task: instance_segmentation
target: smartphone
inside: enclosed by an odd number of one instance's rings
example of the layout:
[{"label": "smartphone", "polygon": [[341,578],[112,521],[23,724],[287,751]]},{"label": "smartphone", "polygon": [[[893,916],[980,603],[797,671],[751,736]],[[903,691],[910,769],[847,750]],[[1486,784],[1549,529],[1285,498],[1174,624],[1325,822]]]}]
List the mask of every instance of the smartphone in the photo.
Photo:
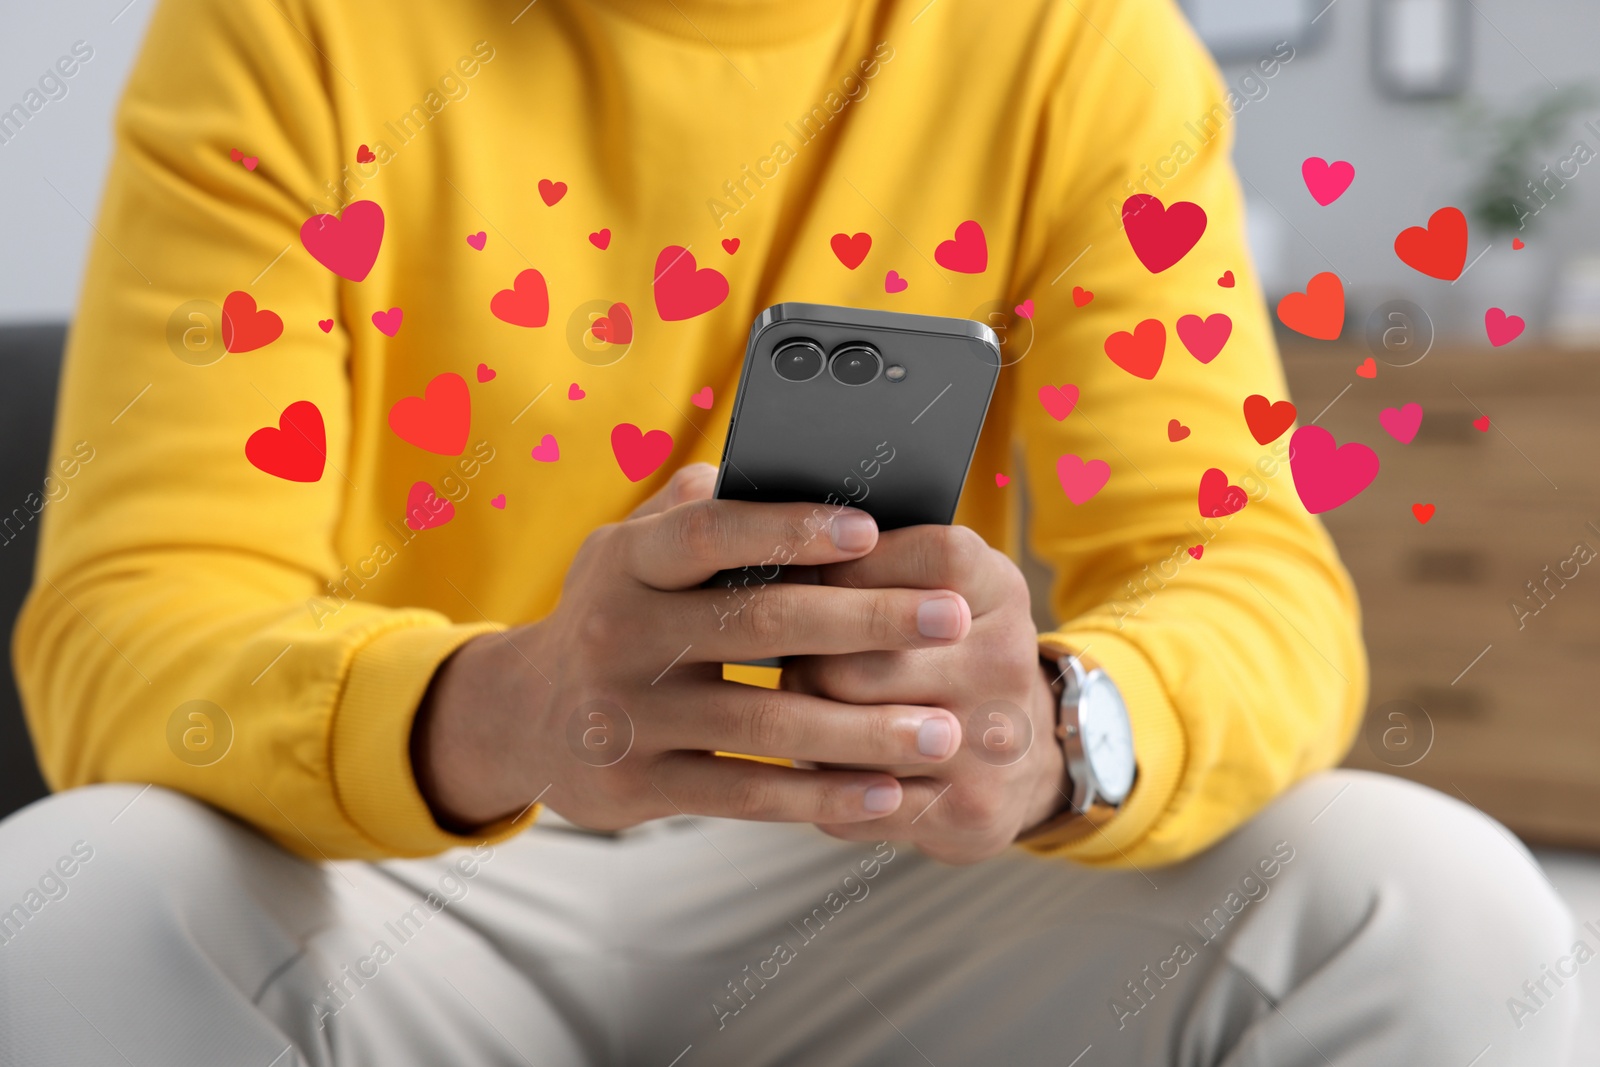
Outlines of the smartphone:
[{"label": "smartphone", "polygon": [[998,338],[988,326],[969,320],[800,303],[783,303],[766,309],[753,322],[715,490],[716,498],[764,502],[805,502],[858,508],[872,515],[881,529],[952,522],[1002,363]]}]

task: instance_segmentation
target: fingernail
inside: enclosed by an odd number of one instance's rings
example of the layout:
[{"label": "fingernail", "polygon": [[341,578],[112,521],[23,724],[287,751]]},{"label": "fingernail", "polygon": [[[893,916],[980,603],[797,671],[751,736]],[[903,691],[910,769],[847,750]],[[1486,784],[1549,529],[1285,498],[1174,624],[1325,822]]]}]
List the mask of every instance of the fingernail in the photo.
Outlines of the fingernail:
[{"label": "fingernail", "polygon": [[947,755],[951,747],[953,739],[953,731],[949,721],[941,717],[934,717],[925,720],[917,729],[917,749],[921,755],[933,758],[941,758]]},{"label": "fingernail", "polygon": [[864,512],[849,510],[836,515],[830,523],[830,537],[835,547],[842,551],[857,552],[870,548],[876,537],[876,525],[873,519]]},{"label": "fingernail", "polygon": [[920,635],[927,638],[947,640],[955,638],[959,635],[962,623],[962,615],[956,599],[947,596],[924,601],[917,609],[917,627]]},{"label": "fingernail", "polygon": [[893,785],[878,785],[870,787],[865,791],[863,804],[866,810],[877,813],[886,813],[894,810],[899,806],[901,794],[900,787]]}]

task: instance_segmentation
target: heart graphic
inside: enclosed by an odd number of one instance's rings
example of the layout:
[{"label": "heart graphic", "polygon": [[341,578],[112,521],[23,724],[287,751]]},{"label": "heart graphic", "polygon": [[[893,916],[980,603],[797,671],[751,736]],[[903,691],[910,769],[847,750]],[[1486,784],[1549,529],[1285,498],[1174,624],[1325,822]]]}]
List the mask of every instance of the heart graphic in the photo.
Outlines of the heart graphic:
[{"label": "heart graphic", "polygon": [[832,236],[830,245],[836,257],[847,269],[855,270],[865,258],[870,250],[872,242],[871,235],[863,231],[853,234],[837,233]]},{"label": "heart graphic", "polygon": [[1292,292],[1283,297],[1277,305],[1277,313],[1280,320],[1289,329],[1315,339],[1336,340],[1342,333],[1345,315],[1345,292],[1339,277],[1331,272],[1322,272],[1312,278],[1303,292]]},{"label": "heart graphic", "polygon": [[363,164],[374,162],[376,158],[367,145],[363,144],[358,147],[355,159],[358,163]]},{"label": "heart graphic", "polygon": [[493,380],[496,376],[497,372],[484,363],[478,363],[476,371],[477,379],[479,383],[485,383]]},{"label": "heart graphic", "polygon": [[978,221],[968,220],[959,224],[955,230],[954,239],[941,242],[936,246],[934,258],[937,264],[945,269],[961,273],[976,274],[984,272],[987,266],[987,246],[984,232]]},{"label": "heart graphic", "polygon": [[568,399],[574,401],[584,399],[587,393],[576,383],[570,383],[568,394]]},{"label": "heart graphic", "polygon": [[1420,524],[1426,524],[1434,515],[1436,509],[1435,505],[1430,503],[1426,504],[1419,503],[1413,504],[1411,509],[1414,516]]},{"label": "heart graphic", "polygon": [[1014,307],[1014,312],[1021,318],[1031,320],[1034,313],[1034,304],[1033,299],[1029,298]]},{"label": "heart graphic", "polygon": [[1376,378],[1377,368],[1374,358],[1369,356],[1357,367],[1355,373],[1360,377],[1370,379]]},{"label": "heart graphic", "polygon": [[1041,387],[1038,394],[1040,402],[1049,415],[1056,421],[1061,422],[1073,411],[1080,397],[1080,389],[1075,383],[1061,386],[1047,385]]},{"label": "heart graphic", "polygon": [[608,227],[588,234],[588,239],[592,245],[598,249],[603,251],[607,249],[611,240],[611,231]]},{"label": "heart graphic", "polygon": [[891,269],[886,273],[884,287],[886,292],[892,294],[898,293],[904,291],[908,286],[908,282],[897,273],[897,271]]},{"label": "heart graphic", "polygon": [[263,472],[286,480],[306,483],[318,481],[323,473],[326,457],[326,441],[324,421],[318,408],[311,401],[299,401],[289,405],[280,415],[277,427],[262,427],[250,435],[245,446],[245,454],[250,463]]},{"label": "heart graphic", "polygon": [[1474,427],[1481,432],[1487,432],[1490,427],[1490,419],[1488,415],[1483,415],[1477,419],[1473,420]]},{"label": "heart graphic", "polygon": [[248,156],[241,160],[242,164],[247,170],[251,171],[255,170],[259,162],[258,157]]},{"label": "heart graphic", "polygon": [[636,425],[629,423],[620,423],[613,427],[611,434],[611,446],[618,465],[630,482],[637,482],[649,476],[661,467],[671,453],[674,441],[667,431],[656,429],[645,433]]},{"label": "heart graphic", "polygon": [[480,231],[465,238],[467,242],[473,249],[481,251],[486,246],[486,231]]},{"label": "heart graphic", "polygon": [[1182,316],[1176,324],[1176,332],[1187,350],[1202,364],[1208,364],[1219,354],[1231,335],[1232,322],[1228,314],[1216,313],[1202,319],[1199,315],[1190,314]]},{"label": "heart graphic", "polygon": [[233,291],[225,298],[222,310],[221,334],[225,351],[229,353],[241,353],[256,350],[273,342],[283,333],[282,317],[269,310],[258,310],[254,298],[245,291]]},{"label": "heart graphic", "polygon": [[1231,270],[1227,270],[1218,280],[1218,286],[1226,288],[1233,288],[1236,284],[1234,274]]},{"label": "heart graphic", "polygon": [[1318,425],[1305,425],[1295,431],[1290,441],[1289,456],[1294,485],[1303,504],[1311,514],[1321,514],[1343,505],[1367,488],[1378,474],[1380,464],[1377,453],[1363,444],[1354,441],[1338,447],[1332,434]]},{"label": "heart graphic", "polygon": [[230,151],[230,159],[235,162],[240,161],[243,157],[242,151],[235,148]]},{"label": "heart graphic", "polygon": [[541,179],[538,183],[538,190],[541,198],[547,206],[553,206],[563,198],[567,191],[567,184],[563,182],[553,182],[547,179]]},{"label": "heart graphic", "polygon": [[1379,420],[1384,430],[1400,443],[1408,444],[1413,441],[1420,427],[1423,416],[1423,410],[1420,404],[1414,402],[1406,404],[1399,408],[1385,408],[1380,411]]},{"label": "heart graphic", "polygon": [[535,460],[548,463],[558,461],[560,453],[557,440],[553,434],[545,434],[541,439],[540,443],[531,450],[531,457]]},{"label": "heart graphic", "polygon": [[1006,487],[1011,481],[1010,477],[1002,473],[997,472],[994,477],[996,486],[1000,488]]},{"label": "heart graphic", "polygon": [[1237,513],[1248,503],[1248,496],[1241,487],[1230,484],[1225,473],[1217,468],[1209,468],[1203,474],[1198,487],[1198,505],[1201,516],[1207,518],[1221,518]]},{"label": "heart graphic", "polygon": [[335,274],[350,281],[360,282],[368,275],[380,250],[385,226],[383,210],[373,201],[356,201],[346,206],[340,216],[321,214],[313,216],[303,223],[299,234],[302,244],[314,259]]},{"label": "heart graphic", "polygon": [[471,403],[467,384],[461,376],[452,372],[438,374],[429,382],[422,397],[404,396],[391,407],[388,417],[389,426],[402,440],[430,452],[443,455],[459,455],[465,448],[470,428]]},{"label": "heart graphic", "polygon": [[1485,329],[1492,346],[1501,347],[1516,339],[1525,331],[1525,321],[1520,316],[1508,315],[1501,309],[1497,307],[1488,310],[1485,315]]},{"label": "heart graphic", "polygon": [[1154,378],[1163,360],[1166,341],[1166,331],[1163,323],[1156,319],[1147,319],[1139,323],[1132,334],[1122,330],[1113,334],[1104,343],[1105,352],[1115,364],[1137,377],[1147,380]]},{"label": "heart graphic", "polygon": [[633,322],[630,310],[625,303],[618,302],[611,305],[606,315],[598,317],[591,325],[591,333],[596,339],[613,344],[623,345],[631,343],[633,336]]},{"label": "heart graphic", "polygon": [[529,268],[520,272],[514,279],[513,288],[498,291],[490,300],[491,313],[498,319],[509,324],[529,328],[543,327],[548,320],[549,304],[548,288],[542,275],[537,269]]},{"label": "heart graphic", "polygon": [[695,257],[685,247],[666,246],[658,255],[655,265],[653,289],[658,314],[663,321],[679,321],[691,318],[716,308],[727,298],[729,290],[727,279],[714,268],[697,268]]},{"label": "heart graphic", "polygon": [[714,393],[710,386],[704,386],[691,397],[691,403],[696,406],[704,410],[709,410],[713,407],[714,401]]},{"label": "heart graphic", "polygon": [[735,254],[738,250],[741,242],[739,238],[733,238],[729,239],[723,239],[721,242],[722,247],[726,254],[731,255]]},{"label": "heart graphic", "polygon": [[1094,298],[1095,294],[1091,291],[1075,285],[1072,292],[1072,297],[1074,305],[1080,308],[1085,306],[1091,302]]},{"label": "heart graphic", "polygon": [[1202,557],[1204,549],[1204,545],[1195,545],[1186,549],[1187,553],[1197,561]]},{"label": "heart graphic", "polygon": [[504,511],[506,504],[506,497],[504,493],[501,493],[492,498],[490,502],[491,506]]},{"label": "heart graphic", "polygon": [[1309,192],[1319,205],[1327,206],[1339,199],[1349,187],[1355,178],[1355,167],[1347,161],[1336,161],[1331,164],[1321,157],[1309,157],[1302,163],[1302,175]]},{"label": "heart graphic", "polygon": [[1513,250],[1522,250],[1525,246],[1524,241],[1520,238],[1513,238],[1512,245]]},{"label": "heart graphic", "polygon": [[1243,401],[1243,412],[1248,427],[1257,444],[1266,445],[1278,439],[1294,421],[1297,413],[1296,406],[1287,400],[1271,403],[1264,395],[1252,394]]},{"label": "heart graphic", "polygon": [[1180,262],[1197,243],[1205,231],[1207,223],[1206,212],[1196,204],[1184,201],[1165,208],[1160,199],[1148,194],[1137,194],[1125,199],[1121,211],[1123,226],[1135,254],[1151,273],[1160,273]]},{"label": "heart graphic", "polygon": [[408,494],[406,509],[406,525],[411,529],[419,532],[446,524],[455,517],[454,504],[439,497],[427,481],[419,481],[413,484]]},{"label": "heart graphic", "polygon": [[1178,419],[1174,418],[1169,420],[1167,431],[1169,442],[1175,443],[1183,440],[1190,436],[1192,430],[1183,424]]},{"label": "heart graphic", "polygon": [[381,311],[372,313],[371,320],[376,328],[382,333],[389,337],[394,337],[400,328],[403,315],[402,308],[394,307],[385,312]]},{"label": "heart graphic", "polygon": [[1446,207],[1434,212],[1425,227],[1410,227],[1399,234],[1394,243],[1395,252],[1404,263],[1423,274],[1446,281],[1453,281],[1460,277],[1464,267],[1468,248],[1468,225],[1464,214],[1456,207]]},{"label": "heart graphic", "polygon": [[1081,506],[1094,498],[1106,484],[1110,475],[1109,465],[1101,460],[1085,461],[1075,454],[1067,454],[1059,457],[1056,466],[1057,478],[1068,499],[1075,505]]},{"label": "heart graphic", "polygon": [[318,320],[318,327],[325,333],[330,333],[334,325],[334,319],[328,319]]}]

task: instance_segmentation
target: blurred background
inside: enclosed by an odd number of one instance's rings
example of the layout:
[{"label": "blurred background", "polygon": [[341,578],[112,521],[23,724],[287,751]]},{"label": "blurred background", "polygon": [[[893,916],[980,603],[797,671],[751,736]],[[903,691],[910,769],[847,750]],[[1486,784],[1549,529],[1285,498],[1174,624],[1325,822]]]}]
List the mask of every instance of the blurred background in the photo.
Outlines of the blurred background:
[{"label": "blurred background", "polygon": [[[1326,518],[1362,593],[1374,671],[1370,715],[1349,763],[1415,778],[1483,809],[1535,847],[1545,868],[1586,918],[1600,918],[1600,729],[1593,711],[1600,672],[1600,574],[1584,565],[1600,550],[1600,361],[1600,78],[1592,54],[1600,33],[1600,4],[1587,0],[1183,0],[1191,20],[1217,56],[1234,97],[1235,152],[1249,202],[1252,245],[1273,301],[1325,270],[1339,274],[1350,297],[1344,338],[1328,343],[1281,336],[1293,401],[1343,441],[1361,440],[1380,452],[1383,472],[1370,490]],[[29,579],[41,490],[60,345],[76,296],[107,159],[110,116],[155,0],[88,0],[73,5],[12,5],[0,49],[0,202],[5,204],[6,239],[0,247],[0,357],[7,377],[0,401],[0,618],[13,618]],[[1456,283],[1434,282],[1401,264],[1392,237],[1449,204],[1470,217],[1469,269]],[[7,669],[0,681],[0,816],[42,794]],[[1310,156],[1354,164],[1355,184],[1329,207],[1314,202],[1300,173]],[[1415,402],[1426,412],[1416,441],[1402,446],[1379,429],[1378,410]],[[1489,346],[1483,318],[1491,307],[1526,320],[1526,334],[1502,349]],[[1372,377],[1355,371],[1370,356]]]}]

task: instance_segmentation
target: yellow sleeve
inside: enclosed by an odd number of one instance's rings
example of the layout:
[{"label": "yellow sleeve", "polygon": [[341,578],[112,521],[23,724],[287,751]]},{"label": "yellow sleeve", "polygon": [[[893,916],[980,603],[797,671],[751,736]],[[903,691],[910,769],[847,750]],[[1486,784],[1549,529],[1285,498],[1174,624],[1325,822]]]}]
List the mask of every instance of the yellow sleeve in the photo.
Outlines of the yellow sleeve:
[{"label": "yellow sleeve", "polygon": [[[1107,0],[1072,6],[1063,18],[1085,20],[1048,95],[1015,292],[1035,301],[1033,348],[1019,363],[1014,400],[1033,509],[1028,537],[1035,553],[1054,568],[1052,604],[1062,640],[1101,662],[1124,694],[1134,725],[1139,778],[1125,810],[1103,831],[1068,845],[1043,839],[1032,847],[1093,865],[1159,864],[1181,860],[1230,832],[1293,782],[1340,759],[1358,725],[1366,699],[1366,664],[1353,588],[1326,533],[1299,501],[1287,466],[1288,430],[1271,446],[1256,443],[1241,413],[1246,395],[1288,398],[1270,323],[1245,244],[1242,198],[1229,156],[1236,111],[1247,98],[1230,92],[1170,0]],[[1208,219],[1202,238],[1178,264],[1154,274],[1135,255],[1117,209],[1134,192],[1201,205]],[[1107,337],[1159,319],[1167,333],[1164,358],[1153,380],[1136,377],[1107,357]],[[1229,315],[1232,335],[1209,364],[1190,354],[1174,329],[1181,316]],[[1109,479],[1093,499],[1074,506],[1057,478],[1062,455],[1108,463]],[[1207,468],[1217,468],[1250,496],[1241,512],[1203,520],[1197,491]],[[1076,409],[1059,422],[1040,404],[1040,388],[1067,384],[1081,391]],[[1254,85],[1272,85],[1259,69]],[[1218,284],[1230,270],[1236,285]]]},{"label": "yellow sleeve", "polygon": [[[29,723],[47,779],[55,789],[108,780],[151,782],[189,793],[252,823],[289,848],[314,858],[426,854],[464,841],[436,826],[411,774],[407,747],[414,711],[437,665],[460,643],[492,627],[455,625],[438,613],[353,602],[330,614],[307,607],[356,555],[335,545],[339,518],[369,457],[351,456],[352,421],[384,414],[353,411],[343,328],[324,336],[318,319],[346,321],[344,285],[302,250],[297,234],[324,182],[339,175],[340,140],[328,98],[338,74],[326,68],[315,45],[321,32],[308,4],[168,0],[159,6],[117,117],[115,153],[65,368],[53,455],[91,457],[46,511],[36,581],[16,628],[13,652]],[[191,300],[221,301],[229,291],[244,290],[283,318],[283,336],[269,347],[202,366],[180,360],[168,340],[174,313]],[[272,478],[244,462],[244,440],[301,399],[317,404],[327,425],[327,469],[309,485]],[[185,746],[185,728],[232,740],[222,758]],[[208,724],[179,709],[197,699],[216,705]],[[254,172],[229,157],[234,147],[259,160]],[[486,828],[490,838],[516,831],[511,824]]]}]

